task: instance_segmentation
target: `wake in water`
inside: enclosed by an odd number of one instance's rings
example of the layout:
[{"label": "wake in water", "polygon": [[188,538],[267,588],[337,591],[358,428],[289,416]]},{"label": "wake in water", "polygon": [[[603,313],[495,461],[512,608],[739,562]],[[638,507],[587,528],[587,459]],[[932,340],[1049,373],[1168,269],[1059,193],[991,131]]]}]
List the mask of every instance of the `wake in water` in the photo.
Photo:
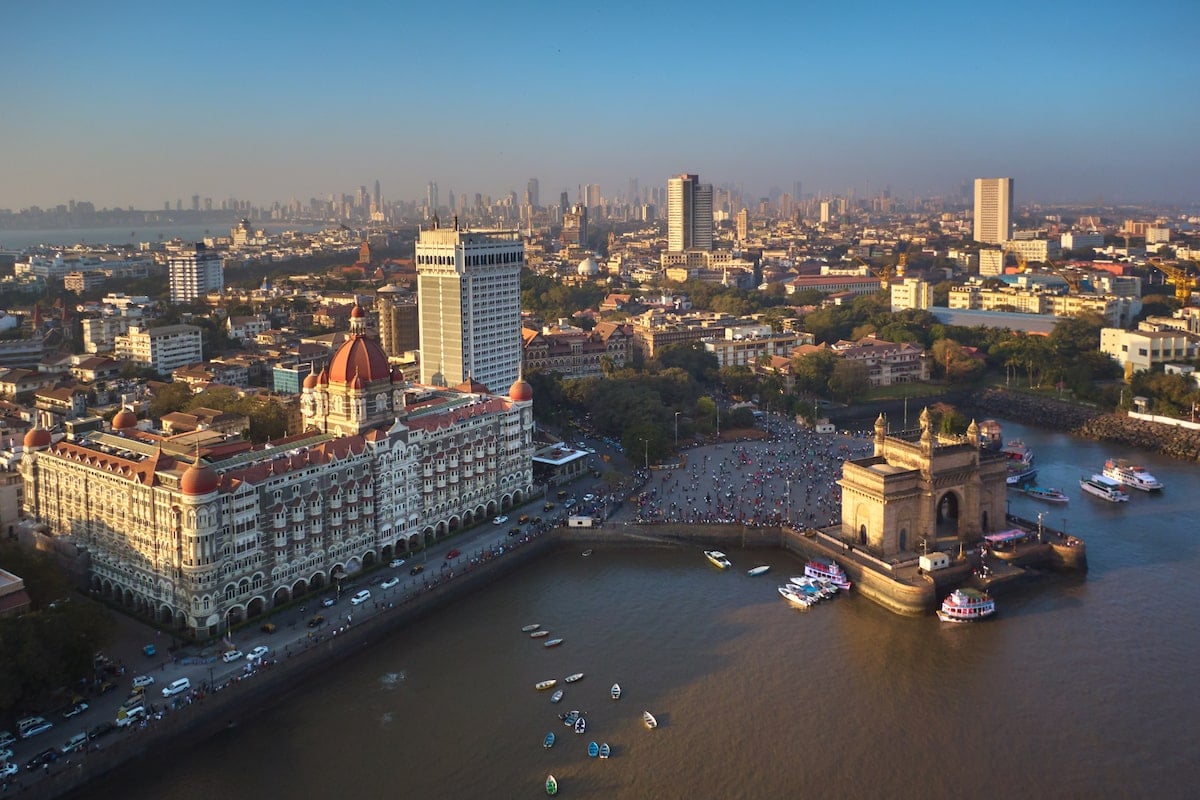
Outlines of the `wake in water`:
[{"label": "wake in water", "polygon": [[387,690],[393,689],[405,681],[406,675],[403,670],[398,672],[390,672],[383,675],[380,679],[380,683],[381,687]]}]

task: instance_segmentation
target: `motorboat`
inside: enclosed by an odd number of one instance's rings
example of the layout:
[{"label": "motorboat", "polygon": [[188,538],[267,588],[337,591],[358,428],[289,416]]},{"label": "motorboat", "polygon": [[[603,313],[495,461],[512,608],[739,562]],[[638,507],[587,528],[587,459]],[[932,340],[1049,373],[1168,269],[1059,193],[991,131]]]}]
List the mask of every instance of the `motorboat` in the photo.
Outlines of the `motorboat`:
[{"label": "motorboat", "polygon": [[596,758],[599,754],[599,746],[597,742],[593,741],[589,743],[587,752],[589,757]]},{"label": "motorboat", "polygon": [[564,679],[566,683],[572,683],[576,682],[580,680],[584,677],[584,673],[575,673],[568,676]]},{"label": "motorboat", "polygon": [[946,597],[937,613],[938,618],[944,622],[967,622],[982,619],[995,613],[996,608],[994,600],[987,594],[970,588],[955,589],[950,595]]},{"label": "motorboat", "polygon": [[556,738],[555,734],[552,732],[548,732],[544,738],[543,744],[544,748],[548,749],[554,746]]},{"label": "motorboat", "polygon": [[1037,474],[1037,468],[1030,464],[1024,464],[1020,462],[1010,462],[1006,468],[1006,476],[1005,480],[1007,486],[1019,486],[1033,480]]},{"label": "motorboat", "polygon": [[604,759],[608,759],[611,754],[611,749],[608,743],[604,743],[600,745],[599,752],[599,758]]},{"label": "motorboat", "polygon": [[723,552],[715,550],[705,550],[703,552],[706,558],[714,565],[721,569],[727,569],[731,567],[731,563]]},{"label": "motorboat", "polygon": [[536,690],[541,691],[552,688],[558,683],[557,679],[550,679],[538,682],[534,685]]},{"label": "motorboat", "polygon": [[1148,492],[1162,491],[1164,485],[1143,467],[1139,465],[1130,464],[1124,459],[1110,459],[1106,460],[1103,475],[1126,486]]},{"label": "motorboat", "polygon": [[806,577],[793,577],[789,579],[790,587],[816,599],[825,599],[834,595],[838,590],[836,586],[826,579],[820,579],[804,576]]},{"label": "motorboat", "polygon": [[643,713],[643,721],[647,728],[651,729],[655,729],[658,725],[656,718],[646,709]]},{"label": "motorboat", "polygon": [[584,557],[588,557],[592,555],[593,551],[592,549],[587,549],[582,552],[582,556]]},{"label": "motorboat", "polygon": [[555,704],[559,703],[563,698],[564,694],[563,690],[560,689],[555,691],[551,697],[551,703]]},{"label": "motorboat", "polygon": [[851,589],[851,583],[843,569],[833,560],[813,558],[806,563],[804,574],[808,577],[828,580],[832,584],[840,589],[847,590]]},{"label": "motorboat", "polygon": [[753,568],[747,571],[747,575],[752,576],[756,576],[761,575],[769,571],[770,567],[767,565],[761,565]]},{"label": "motorboat", "polygon": [[1019,488],[1019,491],[1032,498],[1052,503],[1065,503],[1069,502],[1068,496],[1059,489],[1055,488],[1046,488],[1029,484]]},{"label": "motorboat", "polygon": [[574,722],[574,732],[581,735],[585,732],[586,728],[586,720],[581,716]]},{"label": "motorboat", "polygon": [[1129,501],[1129,496],[1124,490],[1119,482],[1101,474],[1094,474],[1089,477],[1082,477],[1080,481],[1080,487],[1087,493],[1110,502],[1125,502]]},{"label": "motorboat", "polygon": [[545,637],[549,635],[549,630],[536,630],[529,634],[531,638],[541,638]]},{"label": "motorboat", "polygon": [[537,623],[533,624],[527,625],[521,628],[522,632],[529,633],[538,630],[541,626]]},{"label": "motorboat", "polygon": [[1000,451],[1008,460],[1027,465],[1033,464],[1034,459],[1034,453],[1022,440],[1012,440],[1001,446]]},{"label": "motorboat", "polygon": [[611,688],[610,693],[613,700],[619,700],[622,690],[619,684],[614,683]]},{"label": "motorboat", "polygon": [[552,774],[547,777],[545,784],[546,793],[552,796],[557,794],[558,788],[558,784],[554,776]]},{"label": "motorboat", "polygon": [[576,710],[573,710],[561,717],[565,725],[569,727],[573,727],[580,717],[580,711]]},{"label": "motorboat", "polygon": [[549,648],[555,647],[562,644],[564,640],[561,638],[556,638],[548,640],[544,643],[544,647]]},{"label": "motorboat", "polygon": [[789,586],[782,586],[778,588],[779,594],[787,601],[794,606],[802,608],[807,608],[816,602],[816,598],[808,595],[797,587]]}]

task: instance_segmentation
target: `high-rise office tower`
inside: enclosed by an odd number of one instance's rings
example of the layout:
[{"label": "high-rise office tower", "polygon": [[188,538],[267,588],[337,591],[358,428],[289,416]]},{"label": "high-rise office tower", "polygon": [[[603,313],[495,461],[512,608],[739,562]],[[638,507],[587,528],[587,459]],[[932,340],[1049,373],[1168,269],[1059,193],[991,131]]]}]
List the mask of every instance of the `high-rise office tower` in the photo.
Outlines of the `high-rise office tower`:
[{"label": "high-rise office tower", "polygon": [[381,211],[382,209],[381,186],[380,181],[377,179],[374,183],[373,201],[375,210]]},{"label": "high-rise office tower", "polygon": [[669,178],[667,187],[668,251],[677,252],[694,249],[703,250],[712,250],[713,236],[713,219],[712,210],[713,190],[711,184],[700,184],[697,174],[683,174]]},{"label": "high-rise office tower", "polygon": [[439,201],[438,190],[438,186],[436,182],[430,181],[427,185],[427,207],[431,214],[437,210]]},{"label": "high-rise office tower", "polygon": [[376,308],[378,312],[380,345],[388,356],[399,356],[406,352],[419,350],[418,306],[416,296],[404,289],[394,285],[387,285],[377,290],[376,299]]},{"label": "high-rise office tower", "polygon": [[639,183],[637,178],[630,178],[627,191],[626,203],[631,206],[637,206],[640,202]]},{"label": "high-rise office tower", "polygon": [[1012,238],[1012,230],[1013,178],[977,178],[974,182],[974,240],[981,243],[1002,244]]},{"label": "high-rise office tower", "polygon": [[493,393],[504,393],[519,377],[522,349],[520,330],[520,273],[524,263],[524,245],[519,232],[496,230],[473,231],[444,228],[420,231],[416,247],[420,357],[420,383],[452,387],[471,379],[483,384]]},{"label": "high-rise office tower", "polygon": [[586,247],[588,240],[588,210],[583,204],[575,204],[570,211],[564,214],[563,223],[562,239],[564,243]]},{"label": "high-rise office tower", "polygon": [[584,203],[588,209],[598,209],[601,204],[601,197],[600,186],[597,184],[587,184],[584,188]]},{"label": "high-rise office tower", "polygon": [[527,183],[526,198],[527,204],[535,208],[540,207],[539,196],[539,183],[537,178],[530,178]]},{"label": "high-rise office tower", "polygon": [[181,250],[171,255],[168,260],[169,274],[170,298],[172,303],[188,303],[203,297],[210,292],[219,292],[223,290],[223,260],[218,252],[208,250],[204,243],[196,243],[193,247]]},{"label": "high-rise office tower", "polygon": [[569,192],[565,190],[560,193],[560,213],[565,215],[570,208],[569,201]]},{"label": "high-rise office tower", "polygon": [[744,206],[737,214],[735,218],[736,231],[738,240],[743,242],[747,240],[748,234],[749,212]]}]

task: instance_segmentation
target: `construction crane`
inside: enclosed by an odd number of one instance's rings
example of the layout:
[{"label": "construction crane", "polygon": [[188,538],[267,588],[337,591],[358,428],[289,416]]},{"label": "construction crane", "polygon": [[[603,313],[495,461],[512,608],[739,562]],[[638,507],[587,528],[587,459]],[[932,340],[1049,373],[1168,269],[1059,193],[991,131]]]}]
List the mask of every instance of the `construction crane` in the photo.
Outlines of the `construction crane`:
[{"label": "construction crane", "polygon": [[1069,287],[1071,294],[1079,294],[1081,283],[1085,276],[1073,269],[1069,269],[1046,258],[1044,261],[1045,266],[1052,272],[1065,280]]},{"label": "construction crane", "polygon": [[1187,270],[1175,264],[1168,264],[1156,258],[1151,258],[1147,260],[1153,267],[1166,275],[1167,281],[1175,287],[1175,296],[1182,306],[1189,305],[1191,292],[1195,289],[1200,288],[1200,277],[1192,274]]}]

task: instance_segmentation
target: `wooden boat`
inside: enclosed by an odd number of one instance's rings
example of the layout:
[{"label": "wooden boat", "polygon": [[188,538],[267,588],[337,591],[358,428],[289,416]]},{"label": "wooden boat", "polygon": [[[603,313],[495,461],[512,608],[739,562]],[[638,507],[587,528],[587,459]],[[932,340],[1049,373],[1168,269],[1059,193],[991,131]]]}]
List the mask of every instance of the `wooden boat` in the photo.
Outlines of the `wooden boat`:
[{"label": "wooden boat", "polygon": [[618,683],[614,683],[611,688],[610,692],[613,700],[619,700],[622,690]]},{"label": "wooden boat", "polygon": [[581,735],[585,732],[586,728],[586,720],[581,716],[574,722],[574,729],[575,733]]},{"label": "wooden boat", "polygon": [[544,738],[543,746],[548,749],[554,746],[556,738],[555,734],[552,732],[548,732]]},{"label": "wooden boat", "polygon": [[549,648],[555,647],[562,644],[564,640],[561,638],[556,638],[548,640],[544,643],[544,647]]},{"label": "wooden boat", "polygon": [[530,638],[540,638],[545,637],[549,635],[549,630],[538,630],[530,633]]},{"label": "wooden boat", "polygon": [[584,677],[584,673],[575,673],[568,676],[564,679],[566,683],[572,683],[576,682],[580,680]]},{"label": "wooden boat", "polygon": [[723,552],[715,550],[706,550],[702,552],[708,560],[715,566],[721,569],[727,569],[731,567],[731,563]]},{"label": "wooden boat", "polygon": [[569,727],[573,727],[580,717],[580,712],[577,710],[573,710],[562,716],[564,724]]},{"label": "wooden boat", "polygon": [[600,745],[599,752],[599,758],[604,759],[608,759],[611,753],[611,749],[608,743],[604,743]]},{"label": "wooden boat", "polygon": [[550,680],[545,680],[535,683],[535,688],[537,691],[541,691],[552,688],[558,683],[557,679],[548,679]]},{"label": "wooden boat", "polygon": [[548,795],[556,795],[558,790],[558,784],[554,776],[552,774],[547,777],[545,784],[546,791]]},{"label": "wooden boat", "polygon": [[531,624],[525,626],[521,628],[522,632],[530,633],[537,630],[541,627],[540,624]]},{"label": "wooden boat", "polygon": [[656,718],[647,710],[643,712],[643,720],[648,729],[652,729],[656,728],[658,724]]},{"label": "wooden boat", "polygon": [[562,700],[564,694],[562,689],[560,689],[555,691],[551,698],[551,702],[556,704]]},{"label": "wooden boat", "polygon": [[599,746],[597,742],[593,741],[588,744],[588,756],[592,758],[596,758],[599,754]]},{"label": "wooden boat", "polygon": [[770,567],[767,565],[762,565],[753,568],[747,571],[747,575],[752,576],[756,576],[761,575],[769,571]]}]

